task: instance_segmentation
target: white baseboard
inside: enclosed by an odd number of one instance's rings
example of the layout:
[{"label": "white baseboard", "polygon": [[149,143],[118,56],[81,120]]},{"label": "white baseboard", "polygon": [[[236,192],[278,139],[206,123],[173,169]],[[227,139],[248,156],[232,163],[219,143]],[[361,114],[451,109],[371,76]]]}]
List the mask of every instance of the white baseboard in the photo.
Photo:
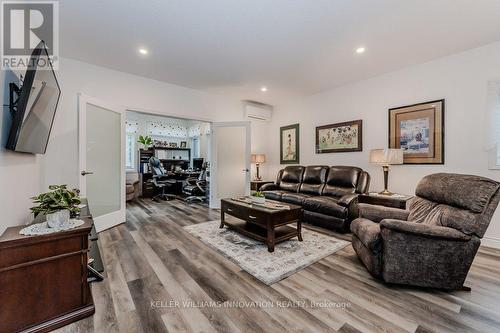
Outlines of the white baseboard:
[{"label": "white baseboard", "polygon": [[484,237],[481,241],[481,246],[491,247],[492,248],[500,249],[500,239]]}]

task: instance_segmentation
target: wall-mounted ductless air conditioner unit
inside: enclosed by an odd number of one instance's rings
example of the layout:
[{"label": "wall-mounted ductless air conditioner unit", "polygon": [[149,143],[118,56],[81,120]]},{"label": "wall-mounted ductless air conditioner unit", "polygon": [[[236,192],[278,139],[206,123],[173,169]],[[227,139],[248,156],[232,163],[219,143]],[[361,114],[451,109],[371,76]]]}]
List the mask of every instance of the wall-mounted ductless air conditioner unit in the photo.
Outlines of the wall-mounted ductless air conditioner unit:
[{"label": "wall-mounted ductless air conditioner unit", "polygon": [[244,114],[247,119],[253,120],[270,121],[272,117],[273,106],[259,102],[246,100],[247,101],[243,101],[244,110]]}]

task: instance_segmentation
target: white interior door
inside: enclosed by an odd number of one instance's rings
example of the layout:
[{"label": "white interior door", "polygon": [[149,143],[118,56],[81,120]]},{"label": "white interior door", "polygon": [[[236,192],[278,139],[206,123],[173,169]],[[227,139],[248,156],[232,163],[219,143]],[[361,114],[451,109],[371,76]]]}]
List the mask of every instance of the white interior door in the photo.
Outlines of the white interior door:
[{"label": "white interior door", "polygon": [[210,207],[215,208],[220,208],[220,199],[225,198],[246,195],[250,195],[250,156],[251,152],[250,127],[250,122],[221,122],[212,124],[212,136],[211,140],[212,150],[210,184]]},{"label": "white interior door", "polygon": [[79,94],[79,171],[81,196],[86,197],[98,232],[124,222],[126,213],[125,194],[125,109],[115,105],[101,101],[85,95]]}]

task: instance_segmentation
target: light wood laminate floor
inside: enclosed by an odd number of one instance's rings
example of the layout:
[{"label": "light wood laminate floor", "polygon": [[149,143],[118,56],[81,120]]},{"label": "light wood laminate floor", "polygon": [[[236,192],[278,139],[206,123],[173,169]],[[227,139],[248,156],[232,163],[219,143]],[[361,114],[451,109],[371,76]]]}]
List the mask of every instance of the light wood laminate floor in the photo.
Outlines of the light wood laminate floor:
[{"label": "light wood laminate floor", "polygon": [[[57,332],[308,332],[500,332],[500,251],[481,247],[465,284],[473,288],[471,292],[460,291],[448,292],[391,286],[387,286],[371,277],[359,261],[351,246],[327,257],[270,287],[263,284],[183,230],[183,226],[219,219],[220,213],[200,204],[187,204],[181,201],[155,203],[150,200],[142,200],[128,205],[126,223],[100,233],[100,246],[107,277],[103,282],[91,284],[97,313],[93,316],[62,328]],[[347,240],[351,236],[320,230]]]}]

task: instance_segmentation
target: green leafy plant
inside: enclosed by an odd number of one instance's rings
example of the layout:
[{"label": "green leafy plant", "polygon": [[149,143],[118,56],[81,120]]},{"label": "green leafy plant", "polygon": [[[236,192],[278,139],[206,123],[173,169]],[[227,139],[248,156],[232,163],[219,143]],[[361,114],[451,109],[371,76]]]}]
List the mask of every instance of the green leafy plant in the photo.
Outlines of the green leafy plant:
[{"label": "green leafy plant", "polygon": [[144,136],[140,135],[138,141],[139,143],[143,144],[145,150],[149,149],[149,146],[151,146],[153,142],[151,137],[149,136]]},{"label": "green leafy plant", "polygon": [[66,185],[50,185],[49,188],[50,191],[31,198],[36,206],[30,208],[31,211],[36,214],[50,214],[54,213],[58,211],[67,209],[72,213],[76,213],[80,210],[78,206],[81,202],[80,198],[75,190],[68,190]]},{"label": "green leafy plant", "polygon": [[252,193],[252,196],[261,198],[265,197],[264,193],[260,191],[255,191],[257,192]]}]

